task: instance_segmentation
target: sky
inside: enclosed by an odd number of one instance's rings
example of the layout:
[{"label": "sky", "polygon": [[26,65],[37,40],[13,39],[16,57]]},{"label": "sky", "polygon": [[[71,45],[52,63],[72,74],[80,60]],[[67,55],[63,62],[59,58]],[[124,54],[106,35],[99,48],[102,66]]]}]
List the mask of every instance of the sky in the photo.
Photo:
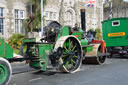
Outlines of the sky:
[{"label": "sky", "polygon": [[[128,0],[123,0],[124,2],[128,2]],[[107,0],[102,0],[105,2]]]},{"label": "sky", "polygon": [[128,0],[124,0],[122,1],[128,2]]}]

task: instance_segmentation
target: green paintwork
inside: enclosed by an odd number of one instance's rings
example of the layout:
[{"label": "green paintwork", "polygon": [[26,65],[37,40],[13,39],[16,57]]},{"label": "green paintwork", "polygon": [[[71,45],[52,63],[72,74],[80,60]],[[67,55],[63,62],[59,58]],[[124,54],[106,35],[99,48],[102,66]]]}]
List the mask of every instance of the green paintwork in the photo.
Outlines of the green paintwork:
[{"label": "green paintwork", "polygon": [[83,47],[88,45],[88,42],[86,38],[84,39],[82,39],[81,42],[82,47]]},{"label": "green paintwork", "polygon": [[76,36],[80,41],[82,39],[83,31],[82,29],[79,29],[79,31],[74,32],[72,35]]},{"label": "green paintwork", "polygon": [[[47,62],[48,60],[48,55],[49,55],[53,52],[54,46],[54,44],[46,43],[44,43],[36,42],[36,39],[35,38],[31,38],[27,39],[23,40],[23,41],[27,46],[29,50],[27,54],[27,56],[28,54],[30,58],[37,57],[35,58],[40,58],[36,60],[37,59],[31,60],[33,59],[30,59],[30,67],[37,69],[39,69],[45,71],[47,70],[47,64],[48,66]],[[82,39],[83,31],[81,28],[80,30],[72,33],[72,35],[76,36],[80,42],[82,46],[83,47],[88,45],[88,43],[87,39]],[[59,30],[56,40],[57,41],[60,37],[64,36],[68,36],[69,35],[71,30],[70,30],[68,26],[65,26],[60,29]],[[69,53],[70,51],[74,51],[76,47],[75,45],[74,47],[72,43],[74,42],[69,41],[65,43],[64,46],[65,50],[64,53]],[[92,50],[92,48],[90,47],[86,48],[83,49],[84,52],[88,52]],[[72,60],[71,59],[70,64],[71,62],[73,66],[74,65],[74,61]],[[65,67],[67,67],[69,62],[68,62],[65,64]],[[38,51],[36,50],[38,47]],[[68,57],[66,56],[62,58]],[[75,55],[74,57],[76,57]]]},{"label": "green paintwork", "polygon": [[36,39],[34,38],[27,38],[22,41],[25,43],[27,43],[32,42],[30,43],[35,42],[36,42]]},{"label": "green paintwork", "polygon": [[89,52],[93,50],[93,47],[91,46],[89,47],[87,47],[86,52]]},{"label": "green paintwork", "polygon": [[[32,60],[30,61],[30,67],[35,68],[35,69],[38,69],[38,67],[41,67],[40,70],[46,71],[46,67],[47,67],[47,59],[49,54],[53,48],[53,44],[37,44],[35,45],[35,48],[34,48],[34,46],[31,48],[36,49],[36,47],[38,47],[39,51],[37,55],[36,52],[34,50],[32,50],[32,56],[38,56],[40,58],[40,61],[32,61]],[[44,63],[41,63],[44,62]],[[39,55],[38,54],[39,54]]]},{"label": "green paintwork", "polygon": [[60,37],[69,35],[69,30],[68,26],[65,26],[61,28],[58,34],[57,39],[57,41]]},{"label": "green paintwork", "polygon": [[7,70],[5,66],[1,64],[0,65],[0,84],[4,82],[6,80],[7,74]]},{"label": "green paintwork", "polygon": [[39,52],[40,56],[45,63],[42,68],[42,69],[46,71],[47,64],[48,58],[47,60],[49,53],[50,55],[51,50],[53,50],[53,44],[40,44],[39,47]]},{"label": "green paintwork", "polygon": [[[89,45],[88,44],[88,42],[86,38],[84,39],[83,39],[80,41],[82,46],[83,47]],[[86,53],[87,51],[87,49],[88,47],[84,48],[83,48],[83,52]]]},{"label": "green paintwork", "polygon": [[7,58],[5,59],[9,59],[13,58],[13,49],[6,43],[4,39],[0,38],[0,57]]},{"label": "green paintwork", "polygon": [[[103,36],[103,40],[105,40],[106,44],[107,47],[116,46],[128,46],[128,18],[112,18],[114,19],[107,20],[102,22],[102,26]],[[116,36],[108,37],[108,34],[111,33],[120,33],[121,32],[125,32],[125,36]],[[120,25],[118,26],[112,26],[112,22],[115,21],[119,21],[120,23]]]},{"label": "green paintwork", "polygon": [[80,41],[82,37],[81,32],[74,32],[72,35],[76,36]]}]

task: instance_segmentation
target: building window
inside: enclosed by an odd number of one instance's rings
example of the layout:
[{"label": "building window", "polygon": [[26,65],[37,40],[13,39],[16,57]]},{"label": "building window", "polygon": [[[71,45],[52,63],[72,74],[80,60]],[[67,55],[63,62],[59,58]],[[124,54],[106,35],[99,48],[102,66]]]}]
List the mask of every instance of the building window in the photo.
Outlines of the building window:
[{"label": "building window", "polygon": [[120,21],[119,20],[117,21],[112,21],[112,26],[120,26]]},{"label": "building window", "polygon": [[18,19],[18,10],[16,8],[15,13],[15,18]]},{"label": "building window", "polygon": [[58,13],[53,13],[53,18],[56,19],[56,14]]},{"label": "building window", "polygon": [[49,18],[51,20],[56,20],[57,19],[56,15],[57,17],[57,12],[46,12],[45,16],[46,14],[46,18]]},{"label": "building window", "polygon": [[20,11],[20,19],[24,19],[24,11]]},{"label": "building window", "polygon": [[20,20],[20,24],[21,28],[20,26],[21,30],[20,30],[23,35],[25,32],[24,27],[24,23],[23,25],[24,21],[25,20]]},{"label": "building window", "polygon": [[47,24],[52,21],[56,21],[58,17],[57,16],[57,12],[53,12],[47,11],[45,12],[45,16],[46,22],[45,20],[46,24]]},{"label": "building window", "polygon": [[4,27],[3,22],[4,20],[0,18],[0,34],[1,32],[3,36],[4,34]]},{"label": "building window", "polygon": [[4,34],[4,19],[3,15],[4,15],[3,11],[4,9],[0,7],[0,34],[1,32],[3,36]]},{"label": "building window", "polygon": [[48,18],[48,12],[45,12],[45,17]]},{"label": "building window", "polygon": [[20,33],[24,34],[25,32],[23,22],[24,24],[24,18],[25,20],[24,15],[24,11],[23,10],[15,9],[15,33]]},{"label": "building window", "polygon": [[20,20],[16,19],[15,20],[15,33],[19,33],[19,22],[18,21]]},{"label": "building window", "polygon": [[52,19],[52,13],[54,12],[50,12],[49,14],[49,18]]},{"label": "building window", "polygon": [[66,22],[67,24],[65,25],[73,26],[73,16],[72,12],[68,11],[67,10],[66,17]]},{"label": "building window", "polygon": [[3,8],[0,8],[0,17],[3,17]]}]

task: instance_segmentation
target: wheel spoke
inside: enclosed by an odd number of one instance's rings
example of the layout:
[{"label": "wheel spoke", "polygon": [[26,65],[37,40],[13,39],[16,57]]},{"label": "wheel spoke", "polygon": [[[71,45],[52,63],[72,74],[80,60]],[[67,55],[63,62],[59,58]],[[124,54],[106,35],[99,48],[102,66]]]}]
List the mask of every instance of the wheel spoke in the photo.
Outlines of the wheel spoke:
[{"label": "wheel spoke", "polygon": [[69,51],[65,45],[64,48],[66,51],[66,52],[70,52]]},{"label": "wheel spoke", "polygon": [[76,47],[76,45],[75,45],[71,51],[74,51]]},{"label": "wheel spoke", "polygon": [[64,52],[63,55],[68,55],[68,52]]},{"label": "wheel spoke", "polygon": [[80,61],[80,58],[77,56],[72,57],[75,58],[75,59]]},{"label": "wheel spoke", "polygon": [[74,58],[78,58],[78,56],[73,56]]},{"label": "wheel spoke", "polygon": [[68,55],[63,55],[62,59],[65,59],[67,56]]},{"label": "wheel spoke", "polygon": [[69,50],[71,50],[72,44],[72,42],[69,38]]},{"label": "wheel spoke", "polygon": [[68,64],[69,66],[69,61],[67,61],[65,65],[65,67],[69,69]]},{"label": "wheel spoke", "polygon": [[72,37],[65,36],[68,38],[64,38],[64,40],[63,38],[59,40],[63,40],[63,41],[62,45],[63,43],[62,49],[63,47],[63,53],[61,58],[60,59],[62,60],[59,60],[62,67],[62,68],[59,69],[65,72],[74,72],[78,69],[81,64],[80,65],[81,61],[81,57],[82,53],[80,47],[81,49],[81,45],[80,45],[78,40],[74,37],[70,36]]},{"label": "wheel spoke", "polygon": [[76,53],[79,51],[76,50],[72,52]]},{"label": "wheel spoke", "polygon": [[71,63],[73,64],[77,63],[72,59],[71,58]]}]

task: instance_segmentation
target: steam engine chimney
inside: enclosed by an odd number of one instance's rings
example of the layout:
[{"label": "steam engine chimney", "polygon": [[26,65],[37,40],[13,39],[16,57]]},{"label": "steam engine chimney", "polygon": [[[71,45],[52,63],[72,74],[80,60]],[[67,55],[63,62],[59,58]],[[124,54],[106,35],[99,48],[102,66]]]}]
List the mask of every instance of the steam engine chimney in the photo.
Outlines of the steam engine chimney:
[{"label": "steam engine chimney", "polygon": [[83,31],[86,31],[86,12],[85,14],[86,10],[84,9],[82,9],[80,10],[81,14],[81,27]]}]

